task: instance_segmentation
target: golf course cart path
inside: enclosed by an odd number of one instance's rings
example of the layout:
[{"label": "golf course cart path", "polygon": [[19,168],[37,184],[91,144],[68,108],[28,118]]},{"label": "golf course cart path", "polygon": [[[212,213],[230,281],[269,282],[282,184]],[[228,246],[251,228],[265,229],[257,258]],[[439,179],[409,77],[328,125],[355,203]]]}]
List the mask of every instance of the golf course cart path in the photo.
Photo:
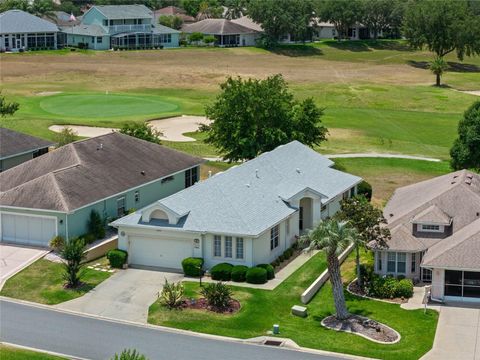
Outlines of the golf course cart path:
[{"label": "golf course cart path", "polygon": [[480,96],[480,90],[475,90],[477,91],[461,91],[461,92],[472,95],[479,96]]},{"label": "golf course cart path", "polygon": [[[149,122],[155,130],[162,132],[161,140],[177,142],[185,142],[196,141],[195,139],[182,135],[185,133],[198,131],[200,124],[209,124],[210,122],[205,116],[197,116],[183,115],[181,116],[163,119],[153,120]],[[54,132],[60,132],[67,127],[72,129],[78,136],[85,137],[94,137],[104,135],[114,131],[120,130],[116,128],[110,128],[89,126],[69,125],[53,125],[48,128]]]}]

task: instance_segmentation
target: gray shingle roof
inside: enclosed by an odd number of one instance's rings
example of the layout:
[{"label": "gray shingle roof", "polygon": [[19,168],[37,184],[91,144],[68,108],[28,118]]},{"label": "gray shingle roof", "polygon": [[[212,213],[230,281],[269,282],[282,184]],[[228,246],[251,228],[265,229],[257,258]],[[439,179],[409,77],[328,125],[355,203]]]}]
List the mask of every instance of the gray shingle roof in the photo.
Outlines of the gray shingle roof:
[{"label": "gray shingle roof", "polygon": [[72,34],[84,36],[103,36],[107,35],[107,33],[103,28],[102,26],[93,24],[91,25],[78,24],[80,25],[70,26],[63,26],[62,25],[61,30],[67,34]]},{"label": "gray shingle roof", "polygon": [[42,156],[0,173],[0,206],[10,206],[61,211],[70,211],[100,200],[202,163],[201,159],[152,143],[114,132],[109,134],[69,144]]},{"label": "gray shingle roof", "polygon": [[412,222],[422,224],[450,225],[452,221],[452,218],[436,205],[432,205],[413,217]]},{"label": "gray shingle roof", "polygon": [[[361,178],[329,168],[333,162],[298,142],[294,141],[256,158],[212,177],[180,192],[158,201],[159,205],[185,217],[180,229],[188,231],[237,234],[255,237],[298,210],[287,204],[286,199],[306,189],[323,194],[323,203],[342,193],[360,182]],[[114,225],[141,225],[141,210],[136,213],[116,221]],[[148,223],[160,227],[163,225]]]},{"label": "gray shingle roof", "polygon": [[0,127],[0,159],[11,157],[16,155],[55,145],[52,142],[25,134],[18,132],[5,128]]},{"label": "gray shingle roof", "polygon": [[422,262],[422,266],[426,267],[443,268],[452,268],[470,270],[476,270],[480,269],[480,218],[471,224],[454,234],[449,238],[436,244],[429,249]]},{"label": "gray shingle roof", "polygon": [[182,28],[183,31],[187,33],[193,33],[197,32],[205,34],[214,35],[226,35],[245,34],[249,34],[256,33],[256,31],[226,19],[206,19],[192,24],[184,25]]},{"label": "gray shingle roof", "polygon": [[128,19],[149,18],[153,18],[153,12],[144,5],[97,5],[93,7],[96,8],[104,15],[109,19]]},{"label": "gray shingle roof", "polygon": [[159,34],[164,34],[181,33],[181,32],[175,29],[159,24],[155,24],[155,25],[152,30],[153,30],[154,33]]},{"label": "gray shingle roof", "polygon": [[259,32],[263,32],[263,29],[261,25],[253,21],[250,17],[246,16],[242,16],[242,17],[235,19],[231,20],[232,22]]},{"label": "gray shingle roof", "polygon": [[20,10],[9,10],[0,14],[0,34],[17,33],[27,33],[48,32],[50,33],[59,31],[56,25],[50,22],[28,13]]}]

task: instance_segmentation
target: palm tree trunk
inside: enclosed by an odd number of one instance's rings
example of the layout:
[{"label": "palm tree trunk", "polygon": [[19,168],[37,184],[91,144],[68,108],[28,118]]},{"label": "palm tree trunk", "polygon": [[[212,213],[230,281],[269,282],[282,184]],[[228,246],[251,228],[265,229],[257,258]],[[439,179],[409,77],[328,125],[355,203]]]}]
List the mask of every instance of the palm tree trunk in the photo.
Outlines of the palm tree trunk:
[{"label": "palm tree trunk", "polygon": [[360,288],[363,286],[362,281],[360,265],[360,258],[359,247],[360,246],[356,245],[356,260],[357,278],[357,283]]},{"label": "palm tree trunk", "polygon": [[439,73],[437,73],[436,76],[436,86],[439,87],[441,86],[441,77]]},{"label": "palm tree trunk", "polygon": [[335,253],[327,255],[327,261],[328,269],[330,276],[330,281],[332,285],[334,301],[335,306],[336,310],[336,315],[337,319],[342,320],[349,318],[350,315],[346,307],[343,286],[341,278],[340,269],[340,265],[337,257]]}]

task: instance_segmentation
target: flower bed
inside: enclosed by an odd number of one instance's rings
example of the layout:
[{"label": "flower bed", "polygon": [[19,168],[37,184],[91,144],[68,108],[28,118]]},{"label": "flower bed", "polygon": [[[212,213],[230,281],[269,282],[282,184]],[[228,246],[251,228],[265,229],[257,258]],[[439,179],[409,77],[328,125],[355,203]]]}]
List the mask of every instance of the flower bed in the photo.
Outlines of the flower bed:
[{"label": "flower bed", "polygon": [[223,314],[233,314],[239,311],[241,306],[240,307],[240,302],[234,299],[231,299],[227,308],[220,309],[209,306],[205,298],[201,298],[199,299],[194,299],[184,300],[182,303],[181,308],[187,309],[205,310]]},{"label": "flower bed", "polygon": [[375,342],[386,344],[393,344],[398,342],[401,337],[399,333],[393,329],[383,324],[359,315],[353,315],[345,320],[339,320],[333,315],[322,320],[322,325],[332,330],[348,332],[358,335]]}]

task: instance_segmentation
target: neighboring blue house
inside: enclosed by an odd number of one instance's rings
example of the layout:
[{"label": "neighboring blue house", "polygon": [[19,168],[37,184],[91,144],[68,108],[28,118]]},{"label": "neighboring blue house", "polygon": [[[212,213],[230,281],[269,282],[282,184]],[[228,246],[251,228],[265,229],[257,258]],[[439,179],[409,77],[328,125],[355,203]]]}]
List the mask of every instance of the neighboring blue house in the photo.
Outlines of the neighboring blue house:
[{"label": "neighboring blue house", "polygon": [[63,41],[65,45],[84,47],[90,49],[100,50],[115,49],[136,49],[170,47],[179,47],[179,42],[180,32],[176,30],[155,23],[153,12],[143,5],[107,5],[103,6],[94,6],[85,13],[82,18],[80,24],[69,26],[62,26],[61,30],[63,33]]},{"label": "neighboring blue house", "polygon": [[0,173],[0,241],[40,246],[48,246],[50,240],[57,234],[69,239],[88,233],[87,222],[93,209],[108,221],[122,216],[134,209],[141,208],[192,185],[199,180],[199,166],[204,160],[155,144],[115,132],[109,134],[69,144]]}]

